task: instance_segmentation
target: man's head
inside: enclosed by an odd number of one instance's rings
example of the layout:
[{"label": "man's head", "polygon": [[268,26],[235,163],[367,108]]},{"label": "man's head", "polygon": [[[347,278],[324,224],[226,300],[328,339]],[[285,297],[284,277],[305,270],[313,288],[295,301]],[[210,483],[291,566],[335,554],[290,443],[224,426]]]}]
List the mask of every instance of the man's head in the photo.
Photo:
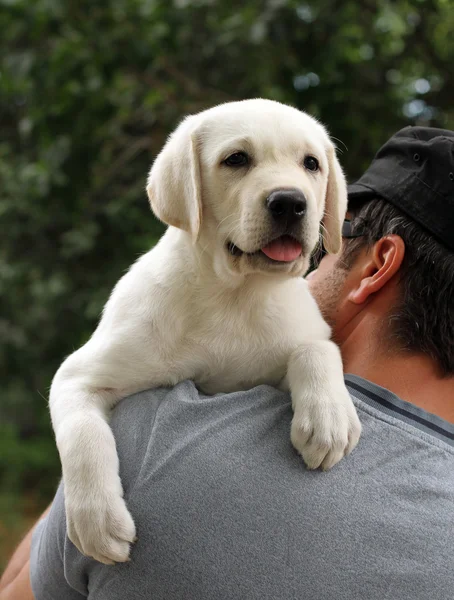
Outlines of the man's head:
[{"label": "man's head", "polygon": [[373,315],[382,319],[382,328],[373,333],[382,350],[428,355],[442,375],[454,376],[454,132],[437,129],[415,127],[401,130],[380,149],[370,167],[357,183],[349,187],[349,213],[350,225],[346,228],[342,251],[339,256],[327,256],[322,260],[318,269],[309,279],[310,287],[327,321],[332,325],[335,340],[342,345],[354,324]]}]

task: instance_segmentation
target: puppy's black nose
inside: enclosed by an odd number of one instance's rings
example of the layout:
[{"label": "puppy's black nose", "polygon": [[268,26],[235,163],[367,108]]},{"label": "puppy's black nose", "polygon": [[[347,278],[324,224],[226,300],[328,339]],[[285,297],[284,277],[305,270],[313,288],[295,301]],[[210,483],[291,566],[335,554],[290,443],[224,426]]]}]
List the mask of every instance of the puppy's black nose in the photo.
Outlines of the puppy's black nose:
[{"label": "puppy's black nose", "polygon": [[300,220],[305,214],[307,203],[304,195],[299,189],[279,189],[273,191],[266,200],[266,205],[275,220],[282,220],[286,219],[290,222]]}]

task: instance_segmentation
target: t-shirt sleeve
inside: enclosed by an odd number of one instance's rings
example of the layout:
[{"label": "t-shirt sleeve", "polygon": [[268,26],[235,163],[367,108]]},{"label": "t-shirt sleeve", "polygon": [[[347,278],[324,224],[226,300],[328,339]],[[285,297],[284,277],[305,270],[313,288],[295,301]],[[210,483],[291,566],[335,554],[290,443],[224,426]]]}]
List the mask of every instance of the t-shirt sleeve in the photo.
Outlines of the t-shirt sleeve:
[{"label": "t-shirt sleeve", "polygon": [[88,596],[82,592],[86,587],[84,580],[80,580],[79,591],[69,583],[65,575],[64,560],[65,544],[69,543],[66,537],[66,527],[64,505],[64,496],[61,484],[53,501],[51,510],[48,515],[39,522],[35,529],[32,538],[30,561],[30,571],[31,585],[35,600],[80,600]]}]

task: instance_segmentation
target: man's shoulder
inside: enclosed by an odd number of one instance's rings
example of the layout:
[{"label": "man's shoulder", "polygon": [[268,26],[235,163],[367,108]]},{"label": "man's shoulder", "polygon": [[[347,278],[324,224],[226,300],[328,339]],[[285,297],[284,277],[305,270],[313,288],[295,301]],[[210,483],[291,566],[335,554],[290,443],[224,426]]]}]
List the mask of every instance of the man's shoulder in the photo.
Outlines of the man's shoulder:
[{"label": "man's shoulder", "polygon": [[[177,476],[189,477],[192,469],[204,468],[207,463],[212,467],[213,457],[220,453],[237,461],[239,456],[258,456],[257,463],[263,463],[264,472],[279,479],[287,472],[295,474],[295,464],[305,473],[301,458],[294,452],[289,439],[290,425],[293,416],[289,394],[264,385],[246,391],[208,396],[199,392],[192,381],[184,381],[171,388],[163,388],[144,391],[123,400],[114,411],[112,423],[120,458],[121,475],[127,491],[140,484],[140,478],[145,472],[147,477],[159,466],[162,472],[174,472],[174,455],[181,455],[183,446],[190,451],[193,461],[188,469]],[[449,424],[402,401],[389,391],[358,377],[346,375],[346,384],[353,398],[363,426],[363,432],[358,448],[333,471],[348,479],[368,470],[379,460],[386,462],[390,460],[404,470],[411,466],[415,474],[436,469],[436,464],[429,465],[432,459],[441,462],[444,455],[454,457],[454,433],[448,430]],[[416,466],[412,462],[412,456],[421,451],[427,458]],[[383,481],[392,474],[380,471]],[[251,485],[254,485],[254,471],[251,470]],[[336,485],[344,485],[336,479],[331,480]],[[221,460],[219,470],[225,466]]]},{"label": "man's shoulder", "polygon": [[[130,444],[132,437],[136,439],[149,438],[157,425],[160,429],[164,425],[169,434],[203,427],[208,430],[211,422],[215,425],[220,419],[243,413],[242,422],[253,428],[277,410],[283,411],[287,418],[292,419],[290,395],[268,385],[261,385],[249,390],[208,396],[200,392],[192,381],[186,380],[173,387],[150,389],[139,392],[122,400],[113,412],[111,423],[118,442],[127,448]],[[378,421],[376,427],[387,429],[391,428],[396,437],[400,435],[395,429],[396,425],[409,434],[429,442],[440,442],[443,449],[450,445],[454,448],[454,425],[411,404],[402,400],[390,391],[358,376],[347,374],[345,380],[348,389],[353,398],[362,421],[370,419]],[[362,438],[368,433],[366,428]]]}]

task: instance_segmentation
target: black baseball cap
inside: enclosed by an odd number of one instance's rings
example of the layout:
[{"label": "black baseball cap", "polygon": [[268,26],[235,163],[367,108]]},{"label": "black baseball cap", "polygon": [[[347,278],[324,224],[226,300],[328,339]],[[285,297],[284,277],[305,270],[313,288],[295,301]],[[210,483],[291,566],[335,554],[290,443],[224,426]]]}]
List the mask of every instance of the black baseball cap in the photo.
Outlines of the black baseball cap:
[{"label": "black baseball cap", "polygon": [[380,148],[370,166],[358,181],[348,187],[348,209],[353,210],[365,202],[377,198],[381,198],[389,202],[427,230],[440,242],[454,252],[454,131],[418,126],[409,126],[396,133]]}]

